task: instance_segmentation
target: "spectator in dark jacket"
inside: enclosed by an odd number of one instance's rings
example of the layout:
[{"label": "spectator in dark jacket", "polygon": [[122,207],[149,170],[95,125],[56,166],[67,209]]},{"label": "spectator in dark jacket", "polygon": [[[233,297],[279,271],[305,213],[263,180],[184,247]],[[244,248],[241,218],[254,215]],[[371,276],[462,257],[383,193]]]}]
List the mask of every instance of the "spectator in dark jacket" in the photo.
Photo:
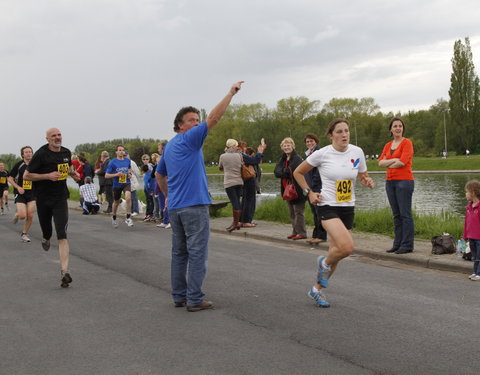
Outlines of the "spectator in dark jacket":
[{"label": "spectator in dark jacket", "polygon": [[295,144],[292,138],[286,137],[288,138],[283,139],[280,145],[283,153],[275,168],[274,173],[276,177],[281,179],[281,191],[282,197],[287,184],[293,183],[297,194],[297,198],[292,200],[286,200],[291,218],[292,228],[292,234],[287,237],[289,239],[298,240],[307,238],[304,214],[305,204],[305,197],[302,190],[293,177],[293,171],[302,163],[303,159],[295,152]]}]

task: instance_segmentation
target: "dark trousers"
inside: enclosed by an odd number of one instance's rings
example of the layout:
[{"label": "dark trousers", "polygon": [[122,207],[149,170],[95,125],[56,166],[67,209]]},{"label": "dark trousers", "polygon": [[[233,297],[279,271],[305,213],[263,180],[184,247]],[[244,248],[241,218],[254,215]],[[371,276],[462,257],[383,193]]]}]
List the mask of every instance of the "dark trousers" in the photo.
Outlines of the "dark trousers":
[{"label": "dark trousers", "polygon": [[315,238],[325,240],[327,239],[327,233],[323,227],[319,216],[317,210],[318,206],[309,203],[311,211],[312,211],[314,222],[314,227],[313,231],[312,238]]},{"label": "dark trousers", "polygon": [[243,185],[235,185],[225,189],[228,197],[232,205],[233,210],[240,210],[242,209],[241,202],[241,197],[242,193]]},{"label": "dark trousers", "polygon": [[106,184],[105,187],[105,191],[106,199],[108,203],[108,206],[107,211],[111,212],[112,210],[113,198],[113,194],[112,185],[108,184]]},{"label": "dark trousers", "polygon": [[149,192],[145,190],[144,190],[146,201],[146,211],[145,215],[148,216],[153,216],[154,205],[153,196],[149,194]]},{"label": "dark trousers", "polygon": [[243,188],[242,195],[243,193],[242,202],[242,212],[240,222],[245,223],[251,223],[255,212],[256,204],[256,189],[255,178],[252,178],[244,182]]}]

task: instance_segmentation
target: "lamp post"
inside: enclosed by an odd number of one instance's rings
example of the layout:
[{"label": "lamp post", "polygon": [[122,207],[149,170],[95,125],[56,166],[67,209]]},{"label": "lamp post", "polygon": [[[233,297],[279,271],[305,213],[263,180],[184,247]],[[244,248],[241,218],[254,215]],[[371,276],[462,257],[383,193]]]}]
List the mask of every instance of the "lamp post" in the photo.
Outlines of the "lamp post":
[{"label": "lamp post", "polygon": [[444,138],[445,152],[447,153],[448,149],[447,151],[447,143],[446,126],[446,112],[445,110],[443,114],[444,116]]}]

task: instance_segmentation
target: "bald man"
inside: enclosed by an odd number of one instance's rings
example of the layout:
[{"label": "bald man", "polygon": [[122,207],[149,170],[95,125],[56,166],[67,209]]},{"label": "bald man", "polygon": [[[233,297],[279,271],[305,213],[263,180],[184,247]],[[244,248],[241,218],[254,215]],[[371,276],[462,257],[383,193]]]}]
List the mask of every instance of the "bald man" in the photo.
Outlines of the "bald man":
[{"label": "bald man", "polygon": [[52,222],[52,217],[54,222],[57,236],[61,270],[61,288],[67,288],[72,281],[72,279],[68,268],[69,264],[69,243],[67,238],[68,212],[68,206],[67,202],[69,195],[66,180],[69,175],[76,181],[80,180],[79,174],[74,170],[71,160],[71,151],[62,146],[62,135],[59,129],[55,128],[49,128],[46,133],[46,139],[48,143],[35,152],[23,176],[24,180],[32,180],[37,200],[37,212],[43,236],[42,241],[42,246],[45,251],[48,251],[50,247],[50,239],[53,233]]}]

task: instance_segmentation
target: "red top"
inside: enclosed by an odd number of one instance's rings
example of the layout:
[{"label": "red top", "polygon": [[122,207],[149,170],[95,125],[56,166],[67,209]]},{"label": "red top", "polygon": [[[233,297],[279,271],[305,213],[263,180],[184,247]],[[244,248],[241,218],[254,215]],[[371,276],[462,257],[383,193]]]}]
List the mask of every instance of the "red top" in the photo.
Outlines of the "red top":
[{"label": "red top", "polygon": [[400,168],[388,168],[386,174],[386,180],[414,180],[412,169],[412,161],[414,152],[412,143],[408,138],[404,138],[392,154],[391,148],[393,140],[389,142],[385,145],[379,160],[382,160],[385,156],[387,161],[388,160],[393,158],[397,158],[404,163],[404,166]]},{"label": "red top", "polygon": [[464,228],[463,239],[471,239],[480,240],[480,204],[477,204],[474,208],[472,202],[469,202],[466,208],[466,211],[464,223]]}]

